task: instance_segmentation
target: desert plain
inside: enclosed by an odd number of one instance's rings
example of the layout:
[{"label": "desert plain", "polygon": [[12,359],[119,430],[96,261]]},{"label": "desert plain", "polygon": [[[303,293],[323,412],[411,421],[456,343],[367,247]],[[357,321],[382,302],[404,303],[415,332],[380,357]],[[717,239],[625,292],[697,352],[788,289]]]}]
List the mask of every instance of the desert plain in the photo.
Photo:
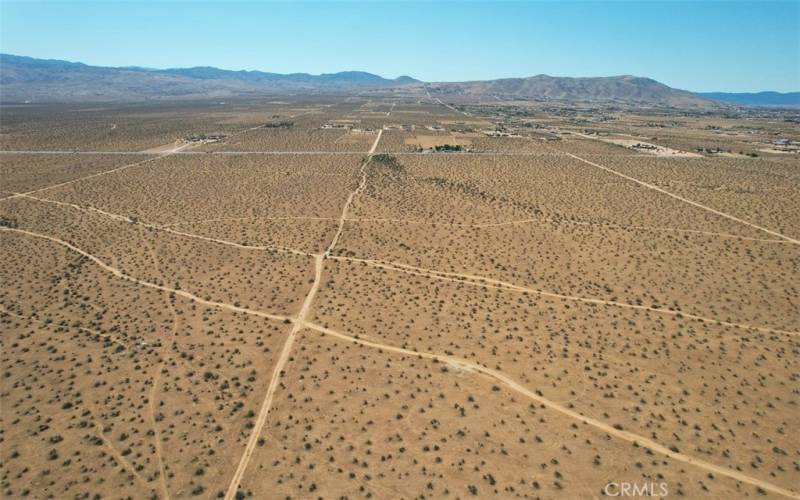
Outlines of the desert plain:
[{"label": "desert plain", "polygon": [[371,94],[124,105],[4,105],[0,137],[0,347],[0,494],[5,498],[597,498],[615,495],[623,482],[648,487],[638,497],[703,498],[800,498],[800,118],[779,110],[718,112],[445,101],[430,95]]}]

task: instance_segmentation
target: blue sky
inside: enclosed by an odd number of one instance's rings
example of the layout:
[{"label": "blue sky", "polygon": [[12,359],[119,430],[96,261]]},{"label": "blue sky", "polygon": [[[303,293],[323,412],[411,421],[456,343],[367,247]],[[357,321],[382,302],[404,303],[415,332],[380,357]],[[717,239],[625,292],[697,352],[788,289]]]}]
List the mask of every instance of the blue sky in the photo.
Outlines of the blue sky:
[{"label": "blue sky", "polygon": [[0,1],[0,51],[8,53],[113,66],[180,67],[206,65],[230,69],[258,69],[263,71],[320,73],[359,69],[390,77],[406,74],[431,82],[527,76],[543,73],[560,76],[602,76],[628,74],[650,77],[675,87],[696,91],[800,91],[800,0],[776,2],[716,1],[563,2],[525,1],[508,2],[358,1],[340,2],[130,1]]}]

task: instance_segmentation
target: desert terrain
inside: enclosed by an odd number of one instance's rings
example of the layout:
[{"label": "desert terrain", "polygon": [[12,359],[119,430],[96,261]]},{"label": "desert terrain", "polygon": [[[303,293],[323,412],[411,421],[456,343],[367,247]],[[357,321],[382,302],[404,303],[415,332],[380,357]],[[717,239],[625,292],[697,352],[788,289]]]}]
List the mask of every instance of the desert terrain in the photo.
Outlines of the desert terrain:
[{"label": "desert terrain", "polygon": [[3,106],[0,133],[0,374],[0,494],[5,498],[495,498],[588,499],[612,496],[622,482],[649,486],[647,498],[800,498],[800,152],[800,119],[792,112],[600,108],[495,100],[486,103],[440,98],[435,89],[421,90],[129,105],[25,104]]}]

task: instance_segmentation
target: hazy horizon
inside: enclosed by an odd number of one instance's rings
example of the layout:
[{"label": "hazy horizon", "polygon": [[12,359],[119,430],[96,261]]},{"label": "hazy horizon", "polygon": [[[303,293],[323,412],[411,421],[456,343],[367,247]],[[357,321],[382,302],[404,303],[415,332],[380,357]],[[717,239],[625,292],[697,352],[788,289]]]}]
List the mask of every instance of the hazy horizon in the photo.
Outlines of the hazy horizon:
[{"label": "hazy horizon", "polygon": [[406,75],[428,82],[483,80],[546,75],[574,77],[633,75],[651,78],[676,88],[699,92],[799,91],[800,85],[800,61],[800,2],[615,2],[607,5],[596,2],[335,2],[267,3],[243,2],[193,3],[183,2],[2,2],[0,47],[1,52],[30,57],[73,61],[98,66],[166,68],[209,66],[230,70],[254,70],[277,73],[334,73],[342,71],[364,71],[390,78]]}]

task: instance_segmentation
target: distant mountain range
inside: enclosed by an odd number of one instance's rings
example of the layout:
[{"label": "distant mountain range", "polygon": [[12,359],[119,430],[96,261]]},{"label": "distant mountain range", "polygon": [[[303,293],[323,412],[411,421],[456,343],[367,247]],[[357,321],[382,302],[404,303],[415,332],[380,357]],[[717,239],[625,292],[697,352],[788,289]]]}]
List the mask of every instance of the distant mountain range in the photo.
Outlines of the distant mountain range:
[{"label": "distant mountain range", "polygon": [[793,92],[783,93],[768,91],[763,92],[751,93],[732,93],[714,92],[696,93],[698,95],[718,101],[745,106],[783,106],[800,107],[800,92]]},{"label": "distant mountain range", "polygon": [[283,94],[295,92],[331,92],[370,88],[393,87],[419,81],[405,75],[394,79],[387,79],[367,72],[351,71],[330,74],[312,75],[303,73],[283,74],[254,71],[232,71],[209,67],[154,69],[138,67],[102,67],[58,60],[46,60],[0,53],[0,100],[5,101],[99,101],[212,97],[262,95],[272,93]]},{"label": "distant mountain range", "polygon": [[675,89],[651,79],[633,76],[592,77],[576,78],[538,75],[526,78],[514,78],[469,82],[428,84],[430,91],[439,94],[464,96],[483,99],[494,98],[501,100],[547,100],[581,102],[635,104],[654,105],[684,108],[689,107],[712,107],[716,105],[713,101],[684,90]]},{"label": "distant mountain range", "polygon": [[800,93],[782,94],[767,92],[756,94],[694,93],[669,87],[652,79],[633,76],[575,78],[540,75],[527,78],[512,78],[482,81],[425,83],[408,76],[389,79],[367,72],[353,71],[316,75],[303,73],[283,74],[258,71],[234,71],[208,67],[157,69],[141,67],[102,67],[73,62],[0,54],[0,102],[28,102],[127,101],[216,98],[279,95],[298,93],[331,93],[374,90],[400,91],[423,94],[430,92],[434,97],[473,100],[511,100],[577,102],[675,107],[680,108],[708,108],[727,105],[797,105]]}]

